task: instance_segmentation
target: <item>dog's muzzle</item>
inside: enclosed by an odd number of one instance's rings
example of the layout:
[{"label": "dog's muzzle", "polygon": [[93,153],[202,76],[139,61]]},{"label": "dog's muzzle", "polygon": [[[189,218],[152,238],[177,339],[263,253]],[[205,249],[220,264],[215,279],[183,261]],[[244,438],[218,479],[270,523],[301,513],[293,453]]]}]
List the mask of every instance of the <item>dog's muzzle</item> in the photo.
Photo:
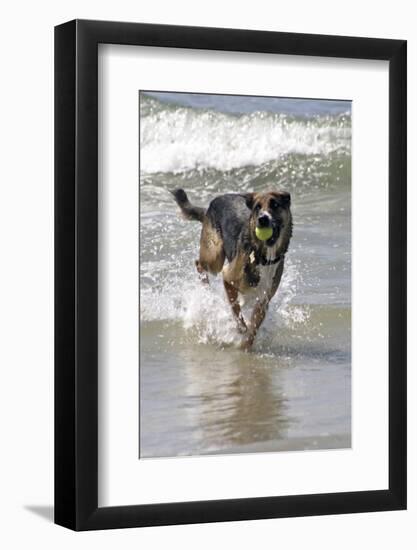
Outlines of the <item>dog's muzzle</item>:
[{"label": "dog's muzzle", "polygon": [[265,214],[261,214],[258,218],[257,223],[258,227],[263,228],[271,227],[271,219],[269,215]]}]

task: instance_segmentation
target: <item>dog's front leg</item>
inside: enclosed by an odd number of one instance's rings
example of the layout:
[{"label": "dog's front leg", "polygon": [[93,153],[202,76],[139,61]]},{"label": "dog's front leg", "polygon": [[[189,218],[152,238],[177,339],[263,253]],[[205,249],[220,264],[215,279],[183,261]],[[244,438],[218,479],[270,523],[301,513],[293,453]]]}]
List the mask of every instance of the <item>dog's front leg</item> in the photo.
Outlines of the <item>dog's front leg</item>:
[{"label": "dog's front leg", "polygon": [[284,264],[284,260],[282,259],[277,266],[277,270],[274,276],[272,286],[266,298],[256,304],[252,313],[251,319],[247,334],[241,344],[240,348],[243,350],[248,351],[252,348],[257,332],[263,321],[267,312],[270,300],[272,299],[276,292],[280,283],[283,272]]},{"label": "dog's front leg", "polygon": [[235,318],[237,322],[238,330],[242,334],[246,332],[247,328],[238,300],[238,292],[236,288],[232,285],[224,280],[223,281],[225,290]]},{"label": "dog's front leg", "polygon": [[240,348],[245,351],[250,351],[253,345],[257,332],[261,325],[265,317],[268,307],[269,301],[265,301],[265,300],[256,304],[253,310],[247,334],[241,343]]}]

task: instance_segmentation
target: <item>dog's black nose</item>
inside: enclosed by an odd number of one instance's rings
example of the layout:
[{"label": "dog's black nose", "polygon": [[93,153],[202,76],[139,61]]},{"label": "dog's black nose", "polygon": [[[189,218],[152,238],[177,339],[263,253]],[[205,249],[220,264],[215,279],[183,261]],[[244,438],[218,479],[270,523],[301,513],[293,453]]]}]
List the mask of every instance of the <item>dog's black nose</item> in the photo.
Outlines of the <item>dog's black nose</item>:
[{"label": "dog's black nose", "polygon": [[270,224],[270,217],[265,214],[261,215],[260,215],[258,219],[258,223],[259,227],[268,227]]}]

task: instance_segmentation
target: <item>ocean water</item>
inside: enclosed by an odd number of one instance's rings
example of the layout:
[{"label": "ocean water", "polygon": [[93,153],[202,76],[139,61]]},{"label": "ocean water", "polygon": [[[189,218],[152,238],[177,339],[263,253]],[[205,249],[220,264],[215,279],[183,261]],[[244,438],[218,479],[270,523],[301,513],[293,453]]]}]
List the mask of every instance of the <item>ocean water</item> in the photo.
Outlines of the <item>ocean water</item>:
[{"label": "ocean water", "polygon": [[[140,92],[140,458],[227,453],[292,451],[351,447],[351,104],[345,101]],[[168,190],[183,187],[194,204],[206,207],[214,197],[222,193],[283,189],[291,192],[294,230],[280,287],[272,302],[251,353],[238,350],[240,339],[223,291],[221,277],[210,277],[210,286],[200,284],[193,261],[197,258],[201,224],[183,220]]]}]

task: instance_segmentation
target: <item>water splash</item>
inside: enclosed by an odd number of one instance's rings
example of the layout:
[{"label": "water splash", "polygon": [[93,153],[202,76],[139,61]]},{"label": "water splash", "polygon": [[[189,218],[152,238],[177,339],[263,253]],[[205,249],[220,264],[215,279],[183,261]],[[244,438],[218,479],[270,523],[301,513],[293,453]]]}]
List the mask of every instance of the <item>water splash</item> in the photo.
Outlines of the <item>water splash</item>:
[{"label": "water splash", "polygon": [[[198,279],[197,273],[192,272],[191,266],[186,275],[176,275],[170,278],[166,278],[158,288],[154,287],[141,288],[141,321],[164,321],[179,322],[182,326],[196,342],[203,344],[212,343],[219,347],[240,344],[241,338],[237,331],[235,322],[224,292],[221,277],[210,277],[210,285],[203,285]],[[279,328],[293,328],[308,321],[309,315],[308,308],[293,304],[297,291],[297,287],[301,280],[300,274],[295,263],[288,259],[279,290],[271,302],[266,323],[273,325],[275,334]],[[242,309],[246,319],[250,316],[250,306],[244,305]],[[141,267],[150,269],[151,265]]]}]

